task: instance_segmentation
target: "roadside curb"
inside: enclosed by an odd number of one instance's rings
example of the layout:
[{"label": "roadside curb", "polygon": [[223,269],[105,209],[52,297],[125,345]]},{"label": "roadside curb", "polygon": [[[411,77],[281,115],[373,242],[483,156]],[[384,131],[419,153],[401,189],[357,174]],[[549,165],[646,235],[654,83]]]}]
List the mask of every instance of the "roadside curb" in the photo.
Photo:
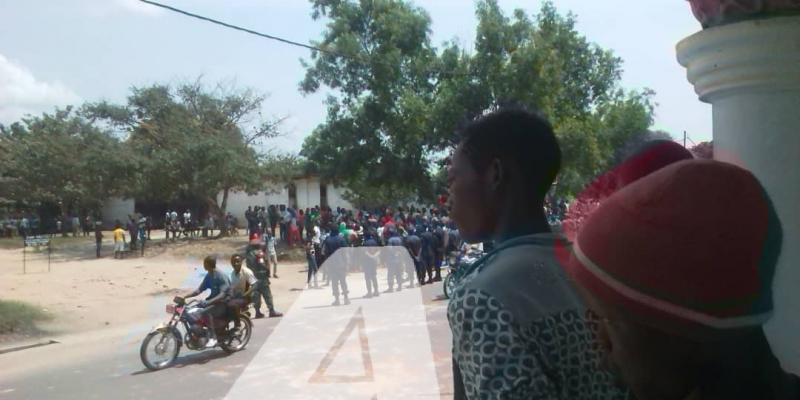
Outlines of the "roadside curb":
[{"label": "roadside curb", "polygon": [[19,345],[11,347],[5,348],[0,348],[0,355],[13,352],[39,347],[45,346],[53,344],[58,344],[62,342],[50,339],[52,340],[43,341],[31,344],[23,345]]}]

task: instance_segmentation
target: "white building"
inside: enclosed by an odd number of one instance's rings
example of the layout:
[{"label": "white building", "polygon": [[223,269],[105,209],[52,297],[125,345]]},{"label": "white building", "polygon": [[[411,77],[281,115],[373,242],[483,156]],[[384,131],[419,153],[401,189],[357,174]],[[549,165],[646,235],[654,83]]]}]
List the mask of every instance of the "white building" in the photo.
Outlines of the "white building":
[{"label": "white building", "polygon": [[[272,205],[278,206],[283,205],[303,209],[319,206],[328,206],[334,209],[338,207],[353,209],[352,205],[343,196],[345,190],[334,185],[322,182],[319,177],[313,176],[297,177],[290,185],[273,184],[268,185],[268,189],[251,195],[245,192],[237,191],[229,192],[226,210],[236,217],[240,224],[246,224],[244,213],[248,207],[264,207]],[[135,199],[130,199],[113,198],[106,201],[102,209],[103,220],[106,227],[112,227],[116,220],[126,222],[128,215],[134,214],[135,208]],[[217,196],[218,205],[222,203],[223,195],[221,191]]]},{"label": "white building", "polygon": [[[237,217],[240,225],[245,223],[244,213],[248,207],[263,207],[273,205],[278,206],[283,205],[301,209],[312,208],[316,206],[328,206],[334,209],[338,207],[350,209],[354,207],[343,196],[345,189],[321,181],[318,177],[310,176],[296,178],[291,185],[270,184],[267,190],[250,195],[245,192],[232,191],[229,193],[226,210]],[[217,198],[218,204],[221,204],[223,194],[219,193]]]}]

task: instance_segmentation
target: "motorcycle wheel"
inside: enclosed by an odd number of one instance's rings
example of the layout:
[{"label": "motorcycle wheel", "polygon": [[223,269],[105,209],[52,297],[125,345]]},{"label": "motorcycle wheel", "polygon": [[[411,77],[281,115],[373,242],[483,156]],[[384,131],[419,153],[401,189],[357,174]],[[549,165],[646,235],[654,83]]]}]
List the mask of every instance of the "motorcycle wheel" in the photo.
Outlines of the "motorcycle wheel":
[{"label": "motorcycle wheel", "polygon": [[453,292],[455,288],[455,282],[454,275],[455,274],[451,273],[444,279],[443,285],[444,293],[445,298],[450,298],[450,296]]},{"label": "motorcycle wheel", "polygon": [[247,317],[243,315],[240,318],[241,325],[238,331],[234,331],[234,321],[229,321],[227,326],[226,326],[224,339],[219,342],[220,347],[227,353],[231,353],[243,350],[249,342],[252,332],[252,321]]},{"label": "motorcycle wheel", "polygon": [[164,330],[158,330],[148,334],[143,341],[140,350],[140,357],[146,368],[153,371],[162,369],[171,365],[178,356],[180,348],[179,346],[180,340],[172,331]]}]

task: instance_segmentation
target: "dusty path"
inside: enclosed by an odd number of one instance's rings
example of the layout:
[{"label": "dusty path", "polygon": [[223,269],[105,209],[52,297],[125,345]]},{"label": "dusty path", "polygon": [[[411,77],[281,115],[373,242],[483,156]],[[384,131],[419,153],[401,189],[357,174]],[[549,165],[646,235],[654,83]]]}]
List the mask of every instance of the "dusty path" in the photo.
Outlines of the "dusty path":
[{"label": "dusty path", "polygon": [[[54,316],[51,321],[37,324],[41,330],[38,335],[0,335],[0,347],[8,347],[10,343],[35,339],[39,337],[51,337],[128,326],[134,321],[143,321],[163,314],[164,300],[196,286],[205,272],[202,268],[202,257],[212,254],[218,256],[218,265],[225,271],[231,254],[243,251],[247,240],[243,237],[214,240],[181,241],[166,245],[157,241],[155,245],[149,245],[144,257],[134,256],[121,260],[113,259],[111,252],[113,244],[109,241],[104,242],[103,258],[96,259],[93,238],[71,238],[52,253],[49,273],[46,252],[37,253],[32,249],[27,250],[26,273],[23,273],[22,249],[0,249],[0,298],[7,300],[19,300],[36,306]],[[279,263],[280,268],[290,268],[288,263]],[[283,282],[276,280],[274,285],[282,286]],[[296,263],[294,269],[306,267]]]}]

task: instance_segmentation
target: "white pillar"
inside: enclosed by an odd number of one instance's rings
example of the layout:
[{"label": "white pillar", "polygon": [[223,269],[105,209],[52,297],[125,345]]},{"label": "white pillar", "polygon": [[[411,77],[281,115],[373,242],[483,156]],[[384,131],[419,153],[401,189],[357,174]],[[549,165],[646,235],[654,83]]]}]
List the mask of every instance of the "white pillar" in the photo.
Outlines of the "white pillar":
[{"label": "white pillar", "polygon": [[786,370],[800,373],[800,16],[786,16],[740,22],[707,29],[686,38],[677,45],[678,62],[687,68],[688,80],[693,84],[700,100],[712,104],[713,122],[714,158],[739,165],[752,171],[760,180],[773,200],[783,227],[784,239],[774,283],[775,316],[765,327],[773,348]]}]

